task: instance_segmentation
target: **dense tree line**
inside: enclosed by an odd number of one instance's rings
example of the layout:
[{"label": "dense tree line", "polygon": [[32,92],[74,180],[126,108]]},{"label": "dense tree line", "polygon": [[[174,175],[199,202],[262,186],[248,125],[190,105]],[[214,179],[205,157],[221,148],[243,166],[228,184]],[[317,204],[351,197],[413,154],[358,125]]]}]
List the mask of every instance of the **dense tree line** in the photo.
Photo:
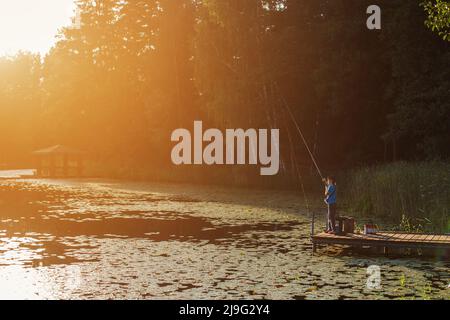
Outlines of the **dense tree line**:
[{"label": "dense tree line", "polygon": [[[89,151],[97,161],[119,168],[158,168],[157,171],[170,170],[170,131],[180,127],[191,127],[194,119],[201,119],[210,126],[222,128],[281,128],[282,175],[292,176],[298,165],[309,165],[310,161],[289,115],[291,110],[321,164],[331,170],[359,165],[400,160],[449,158],[450,112],[449,41],[445,36],[449,15],[440,9],[443,1],[423,3],[419,1],[388,0],[378,1],[382,11],[382,29],[373,31],[366,29],[366,8],[372,3],[364,0],[177,0],[120,1],[116,0],[78,0],[82,24],[80,29],[68,28],[61,30],[57,44],[45,58],[25,53],[0,59],[0,137],[3,148],[1,162],[10,164],[27,161],[30,150],[54,144],[65,144]],[[436,34],[429,30],[435,24]]]}]

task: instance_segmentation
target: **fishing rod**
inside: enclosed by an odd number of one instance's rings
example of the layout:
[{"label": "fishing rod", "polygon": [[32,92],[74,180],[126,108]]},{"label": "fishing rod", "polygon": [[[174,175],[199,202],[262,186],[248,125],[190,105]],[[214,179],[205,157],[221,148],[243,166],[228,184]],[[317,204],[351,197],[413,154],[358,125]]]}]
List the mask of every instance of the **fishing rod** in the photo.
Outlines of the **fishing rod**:
[{"label": "fishing rod", "polygon": [[[282,100],[284,105],[290,116],[296,128],[299,133],[302,140],[307,150],[316,169],[321,179],[323,180],[324,178],[319,167],[315,158],[303,133],[290,108],[285,99],[283,95],[280,94]],[[278,91],[280,91],[277,82],[276,85],[278,89]]]}]

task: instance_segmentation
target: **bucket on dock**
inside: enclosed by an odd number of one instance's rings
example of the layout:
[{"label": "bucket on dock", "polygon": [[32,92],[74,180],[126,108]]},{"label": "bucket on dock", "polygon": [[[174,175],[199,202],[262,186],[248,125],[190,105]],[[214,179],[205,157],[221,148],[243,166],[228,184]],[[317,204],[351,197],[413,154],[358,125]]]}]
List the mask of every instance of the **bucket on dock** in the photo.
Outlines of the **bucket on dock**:
[{"label": "bucket on dock", "polygon": [[372,234],[376,234],[378,231],[378,226],[373,224],[365,224],[364,227],[364,234],[367,235]]},{"label": "bucket on dock", "polygon": [[338,223],[338,224],[336,229],[338,233],[343,234],[350,234],[354,233],[355,227],[355,219],[350,217],[341,216],[336,219]]},{"label": "bucket on dock", "polygon": [[355,229],[355,219],[350,217],[347,217],[347,218],[343,220],[343,233],[349,234],[353,234]]}]

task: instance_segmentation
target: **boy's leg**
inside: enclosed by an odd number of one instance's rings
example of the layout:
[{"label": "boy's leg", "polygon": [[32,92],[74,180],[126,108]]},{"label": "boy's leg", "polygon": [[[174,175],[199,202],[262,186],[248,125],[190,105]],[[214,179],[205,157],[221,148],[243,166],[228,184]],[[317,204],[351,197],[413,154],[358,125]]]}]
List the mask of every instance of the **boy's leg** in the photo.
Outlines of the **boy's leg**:
[{"label": "boy's leg", "polygon": [[336,232],[336,223],[335,219],[336,215],[336,204],[333,204],[329,205],[329,222],[331,226],[331,231]]},{"label": "boy's leg", "polygon": [[328,204],[327,206],[327,210],[326,225],[326,231],[327,233],[330,229],[330,222],[329,224],[330,219],[329,221],[330,215],[330,208]]},{"label": "boy's leg", "polygon": [[332,231],[331,222],[331,208],[330,204],[327,204],[327,217],[326,230],[327,232]]}]

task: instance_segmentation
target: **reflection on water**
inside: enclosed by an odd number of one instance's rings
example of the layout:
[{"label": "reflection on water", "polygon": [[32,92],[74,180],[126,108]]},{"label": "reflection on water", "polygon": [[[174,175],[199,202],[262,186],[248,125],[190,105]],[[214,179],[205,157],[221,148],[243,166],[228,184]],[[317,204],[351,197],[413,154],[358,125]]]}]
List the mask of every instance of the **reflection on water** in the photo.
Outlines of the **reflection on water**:
[{"label": "reflection on water", "polygon": [[0,178],[16,178],[27,177],[31,177],[35,175],[35,170],[33,169],[28,169],[22,170],[24,169],[20,170],[0,170]]},{"label": "reflection on water", "polygon": [[[290,194],[166,185],[124,184],[108,181],[60,181],[0,179],[0,298],[28,298],[32,299],[77,298],[257,298],[301,299],[310,298],[449,298],[449,261],[409,257],[386,258],[336,249],[325,250],[322,254],[313,256],[310,249],[308,219],[300,214],[302,207],[297,198]],[[381,266],[383,288],[379,291],[366,289],[366,267],[374,264]]]}]

